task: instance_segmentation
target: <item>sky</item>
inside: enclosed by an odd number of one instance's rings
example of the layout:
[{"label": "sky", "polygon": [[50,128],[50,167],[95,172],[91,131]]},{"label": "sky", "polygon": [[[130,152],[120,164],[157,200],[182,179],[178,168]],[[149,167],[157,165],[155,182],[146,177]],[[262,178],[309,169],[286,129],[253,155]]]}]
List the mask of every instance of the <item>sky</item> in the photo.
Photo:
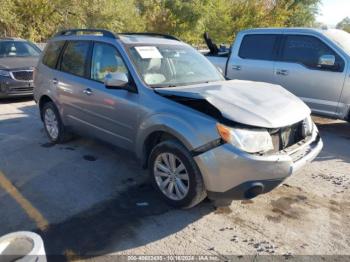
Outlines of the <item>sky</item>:
[{"label": "sky", "polygon": [[348,16],[349,18],[350,16],[350,0],[322,0],[322,2],[320,6],[320,14],[317,19],[318,21],[323,23],[329,26],[334,26],[344,18]]}]

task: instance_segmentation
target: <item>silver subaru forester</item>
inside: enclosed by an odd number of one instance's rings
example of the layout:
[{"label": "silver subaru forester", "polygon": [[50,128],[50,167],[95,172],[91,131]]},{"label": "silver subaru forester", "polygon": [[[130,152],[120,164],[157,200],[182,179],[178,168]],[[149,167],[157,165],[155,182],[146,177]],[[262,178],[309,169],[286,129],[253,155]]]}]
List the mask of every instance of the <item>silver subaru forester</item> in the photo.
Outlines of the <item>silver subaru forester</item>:
[{"label": "silver subaru forester", "polygon": [[49,41],[34,73],[35,96],[48,137],[54,143],[64,142],[72,132],[94,137],[134,152],[144,167],[149,169],[151,178],[155,188],[166,201],[173,206],[187,208],[196,205],[207,196],[219,203],[226,203],[234,199],[249,199],[270,191],[317,156],[323,145],[317,129],[310,116],[310,110],[301,100],[279,86],[260,82],[240,81],[226,81],[217,69],[202,55],[190,46],[172,36],[146,33],[134,33],[114,34],[105,30],[74,29],[62,31]]}]

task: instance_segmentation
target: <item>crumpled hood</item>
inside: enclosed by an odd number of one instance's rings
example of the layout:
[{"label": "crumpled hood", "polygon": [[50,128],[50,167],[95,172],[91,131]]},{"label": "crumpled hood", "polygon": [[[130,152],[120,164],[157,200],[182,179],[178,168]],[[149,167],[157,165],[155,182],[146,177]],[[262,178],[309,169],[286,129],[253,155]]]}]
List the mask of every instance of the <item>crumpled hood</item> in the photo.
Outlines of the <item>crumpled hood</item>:
[{"label": "crumpled hood", "polygon": [[0,69],[25,69],[34,67],[37,65],[39,57],[6,57],[4,58],[0,58]]},{"label": "crumpled hood", "polygon": [[162,88],[156,88],[156,92],[165,95],[172,95],[182,97],[201,99],[205,99],[220,111],[224,118],[240,123],[253,126],[269,128],[278,128],[291,125],[304,119],[311,113],[310,109],[298,98],[280,86],[268,83],[236,80],[224,81],[180,87]]}]

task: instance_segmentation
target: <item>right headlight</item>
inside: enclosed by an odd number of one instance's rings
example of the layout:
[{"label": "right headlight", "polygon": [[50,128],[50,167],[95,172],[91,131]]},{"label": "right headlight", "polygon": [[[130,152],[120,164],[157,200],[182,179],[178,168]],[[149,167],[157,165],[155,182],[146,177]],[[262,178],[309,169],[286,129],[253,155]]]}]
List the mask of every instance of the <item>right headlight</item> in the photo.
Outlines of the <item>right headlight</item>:
[{"label": "right headlight", "polygon": [[219,123],[218,122],[217,127],[218,133],[225,142],[230,143],[236,147],[246,152],[251,153],[255,153],[266,152],[273,149],[272,139],[270,135],[267,130],[261,129],[253,129],[231,128],[226,126]]},{"label": "right headlight", "polygon": [[10,77],[9,71],[5,70],[0,70],[0,76],[6,77]]}]

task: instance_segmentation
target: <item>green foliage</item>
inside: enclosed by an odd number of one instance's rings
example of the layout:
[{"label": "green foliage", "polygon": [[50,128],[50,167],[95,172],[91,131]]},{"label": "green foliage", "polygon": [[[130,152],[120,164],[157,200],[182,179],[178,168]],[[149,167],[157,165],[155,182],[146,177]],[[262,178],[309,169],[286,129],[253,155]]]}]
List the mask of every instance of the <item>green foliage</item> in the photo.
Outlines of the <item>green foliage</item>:
[{"label": "green foliage", "polygon": [[105,28],[117,32],[143,31],[173,34],[184,40],[194,44],[202,43],[202,36],[204,31],[208,31],[215,41],[230,43],[240,29],[259,27],[304,26],[311,26],[314,22],[320,0],[84,0],[0,0],[0,36],[16,36],[30,39],[34,41],[44,41],[60,29],[69,28]]},{"label": "green foliage", "polygon": [[344,30],[350,33],[350,17],[347,17],[345,18],[340,22],[337,24],[336,28]]}]

